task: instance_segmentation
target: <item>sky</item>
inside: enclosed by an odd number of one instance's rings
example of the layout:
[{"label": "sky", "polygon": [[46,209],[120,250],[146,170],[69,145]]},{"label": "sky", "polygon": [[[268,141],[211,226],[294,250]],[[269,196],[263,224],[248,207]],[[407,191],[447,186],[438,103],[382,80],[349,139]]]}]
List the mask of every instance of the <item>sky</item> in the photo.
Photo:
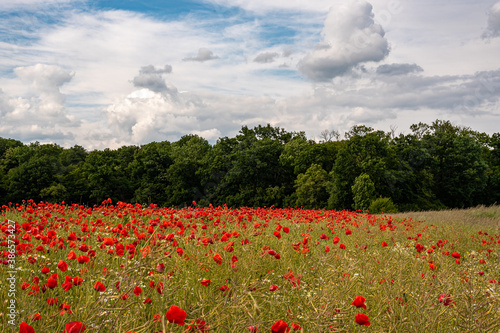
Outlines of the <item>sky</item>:
[{"label": "sky", "polygon": [[329,0],[10,0],[0,0],[0,137],[28,142],[53,143],[66,147],[80,145],[89,150],[146,144],[153,141],[176,141],[186,134],[198,134],[213,144],[221,137],[234,137],[243,126],[272,125],[290,131],[304,131],[309,138],[319,140],[322,130],[335,130],[343,134],[355,125],[365,125],[380,130],[409,134],[411,124],[431,123],[437,119],[448,120],[457,125],[492,134],[500,131],[500,1],[492,0]]}]

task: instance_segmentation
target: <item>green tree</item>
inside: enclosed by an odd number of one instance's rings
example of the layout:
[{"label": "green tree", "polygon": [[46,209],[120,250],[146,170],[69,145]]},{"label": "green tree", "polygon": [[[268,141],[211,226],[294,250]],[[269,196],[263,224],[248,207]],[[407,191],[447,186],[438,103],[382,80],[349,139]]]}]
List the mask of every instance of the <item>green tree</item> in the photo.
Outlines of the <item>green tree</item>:
[{"label": "green tree", "polygon": [[327,184],[328,173],[318,164],[314,164],[309,167],[305,173],[299,174],[295,182],[297,200],[296,203],[297,206],[302,206],[309,209],[316,208],[322,208],[327,206],[328,194],[326,186]]},{"label": "green tree", "polygon": [[353,199],[354,202],[353,207],[356,210],[360,210],[364,211],[368,209],[372,201],[375,200],[376,195],[375,186],[371,180],[369,174],[363,173],[356,178],[352,187]]}]

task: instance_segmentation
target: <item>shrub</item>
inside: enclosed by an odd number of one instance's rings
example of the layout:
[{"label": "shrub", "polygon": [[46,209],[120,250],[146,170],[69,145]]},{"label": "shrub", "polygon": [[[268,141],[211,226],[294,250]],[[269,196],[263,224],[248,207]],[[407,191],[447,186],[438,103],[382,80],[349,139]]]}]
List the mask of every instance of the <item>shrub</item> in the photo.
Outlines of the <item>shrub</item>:
[{"label": "shrub", "polygon": [[398,208],[397,207],[393,202],[391,198],[384,197],[380,197],[372,201],[368,209],[370,213],[377,214],[384,212],[382,213],[394,213],[398,212]]}]

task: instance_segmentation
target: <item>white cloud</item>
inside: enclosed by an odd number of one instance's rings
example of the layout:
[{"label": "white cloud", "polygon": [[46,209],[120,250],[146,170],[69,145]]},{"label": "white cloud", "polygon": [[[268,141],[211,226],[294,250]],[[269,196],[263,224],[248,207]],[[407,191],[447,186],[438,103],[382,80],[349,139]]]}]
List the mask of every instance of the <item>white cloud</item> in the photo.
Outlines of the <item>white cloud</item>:
[{"label": "white cloud", "polygon": [[499,37],[500,35],[500,1],[496,3],[489,9],[488,13],[488,17],[487,28],[483,35],[484,38],[491,37]]},{"label": "white cloud", "polygon": [[314,81],[327,81],[337,76],[343,75],[354,67],[365,62],[374,61],[381,61],[389,54],[389,45],[387,40],[384,36],[384,30],[380,25],[374,22],[371,4],[364,1],[350,1],[348,5],[332,7],[325,22],[323,33],[324,40],[318,47],[299,62],[299,70],[310,79]]},{"label": "white cloud", "polygon": [[32,89],[27,97],[9,97],[3,92],[0,96],[0,133],[6,134],[26,140],[39,139],[71,139],[75,136],[70,132],[75,129],[81,124],[79,120],[67,113],[65,107],[65,97],[60,90],[61,86],[71,81],[74,73],[53,65],[37,64],[32,66],[15,68],[14,72],[21,80],[29,84]]}]

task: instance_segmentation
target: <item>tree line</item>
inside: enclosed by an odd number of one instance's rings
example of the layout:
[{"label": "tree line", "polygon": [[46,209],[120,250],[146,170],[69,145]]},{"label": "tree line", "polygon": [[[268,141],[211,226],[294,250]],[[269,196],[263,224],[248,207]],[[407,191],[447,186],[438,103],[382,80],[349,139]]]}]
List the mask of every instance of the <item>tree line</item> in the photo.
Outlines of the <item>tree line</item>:
[{"label": "tree line", "polygon": [[201,206],[214,205],[266,207],[291,207],[369,210],[373,212],[387,212],[463,208],[481,204],[488,205],[500,202],[500,132],[490,135],[454,125],[448,121],[437,120],[431,124],[418,123],[410,127],[411,133],[395,135],[394,131],[386,132],[362,125],[351,127],[342,140],[336,131],[324,131],[319,142],[307,138],[304,132],[290,132],[270,125],[251,128],[244,126],[234,138],[222,137],[213,145],[197,135],[186,135],[176,142],[154,142],[139,146],[124,146],[120,148],[88,151],[79,145],[64,148],[56,144],[24,143],[12,139],[0,138],[0,200],[1,204],[16,203],[27,200],[89,204],[98,204],[108,198],[117,201],[180,207],[190,205],[195,201]]}]

